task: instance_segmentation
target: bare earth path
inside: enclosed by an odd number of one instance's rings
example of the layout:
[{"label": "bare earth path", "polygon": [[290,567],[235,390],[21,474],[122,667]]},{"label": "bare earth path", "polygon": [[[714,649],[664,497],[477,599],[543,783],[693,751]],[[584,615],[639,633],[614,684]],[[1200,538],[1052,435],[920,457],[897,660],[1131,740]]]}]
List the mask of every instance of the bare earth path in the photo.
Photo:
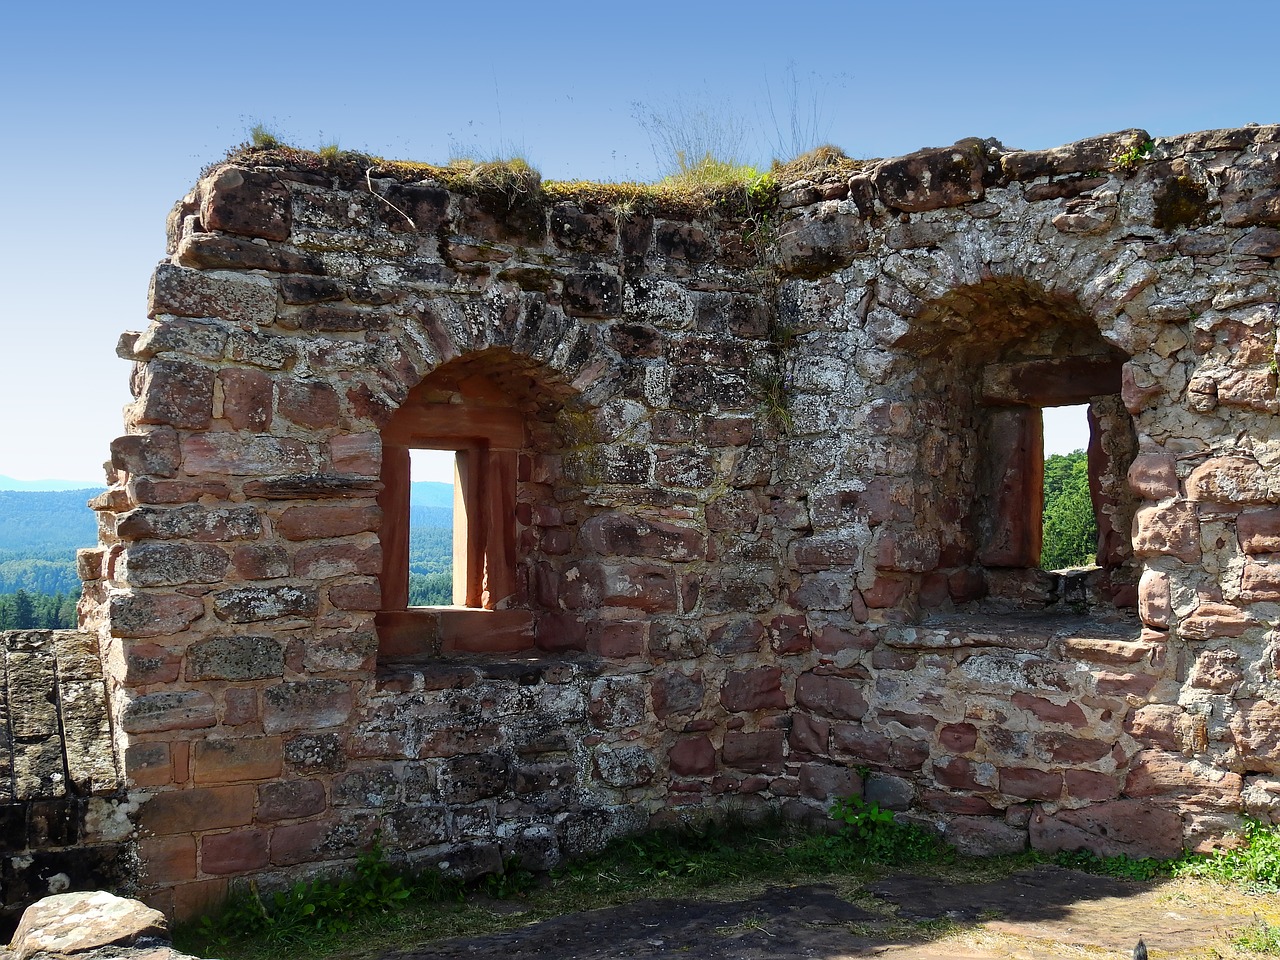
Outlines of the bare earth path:
[{"label": "bare earth path", "polygon": [[1146,941],[1152,958],[1231,957],[1230,937],[1258,918],[1276,922],[1276,897],[1246,895],[1191,881],[1144,884],[1113,880],[1052,866],[1037,866],[991,882],[955,884],[904,873],[844,891],[828,884],[772,888],[756,897],[738,902],[649,900],[552,919],[496,935],[453,939],[394,956],[394,960],[454,960],[509,957],[521,960],[596,960],[692,957],[708,960],[847,960],[879,956],[893,960],[973,960],[1061,958],[1128,958],[1140,936]]}]

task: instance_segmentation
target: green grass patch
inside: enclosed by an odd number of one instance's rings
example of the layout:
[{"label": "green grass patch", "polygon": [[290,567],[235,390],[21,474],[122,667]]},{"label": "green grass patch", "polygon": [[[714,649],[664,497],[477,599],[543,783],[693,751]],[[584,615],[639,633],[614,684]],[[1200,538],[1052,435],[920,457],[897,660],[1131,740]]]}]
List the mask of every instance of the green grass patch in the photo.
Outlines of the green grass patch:
[{"label": "green grass patch", "polygon": [[1201,878],[1237,885],[1261,892],[1280,892],[1280,829],[1252,818],[1245,818],[1240,845],[1205,856],[1189,857],[1175,863],[1173,871],[1175,875]]},{"label": "green grass patch", "polygon": [[1259,921],[1248,926],[1239,934],[1231,939],[1232,945],[1245,952],[1280,955],[1280,926]]}]

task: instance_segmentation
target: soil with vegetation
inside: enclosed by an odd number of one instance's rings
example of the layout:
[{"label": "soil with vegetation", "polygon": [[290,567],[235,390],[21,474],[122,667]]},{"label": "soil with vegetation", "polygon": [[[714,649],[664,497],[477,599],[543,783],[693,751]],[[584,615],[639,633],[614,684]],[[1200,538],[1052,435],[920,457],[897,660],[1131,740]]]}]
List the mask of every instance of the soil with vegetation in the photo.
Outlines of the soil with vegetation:
[{"label": "soil with vegetation", "polygon": [[222,913],[179,931],[176,946],[198,956],[253,960],[284,956],[332,960],[399,956],[438,960],[506,956],[544,960],[691,957],[732,960],[891,956],[900,960],[948,958],[1130,957],[1141,939],[1152,958],[1238,958],[1280,954],[1280,832],[1252,821],[1234,850],[1167,861],[1101,858],[1085,853],[976,859],[960,857],[931,833],[854,799],[834,806],[835,830],[808,830],[776,820],[719,822],[618,840],[597,855],[537,878],[509,862],[504,873],[464,884],[433,874],[399,874],[376,845],[361,857],[354,875],[337,881],[313,881],[270,894],[252,890],[227,904]]}]

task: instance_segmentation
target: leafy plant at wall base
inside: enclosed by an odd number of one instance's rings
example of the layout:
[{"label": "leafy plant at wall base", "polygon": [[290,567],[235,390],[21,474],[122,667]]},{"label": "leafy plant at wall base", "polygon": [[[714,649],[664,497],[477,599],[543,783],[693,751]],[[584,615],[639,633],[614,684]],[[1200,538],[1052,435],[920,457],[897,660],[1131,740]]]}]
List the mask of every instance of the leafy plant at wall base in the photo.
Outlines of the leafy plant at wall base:
[{"label": "leafy plant at wall base", "polygon": [[1280,831],[1276,827],[1246,816],[1242,833],[1243,844],[1232,849],[1219,850],[1207,857],[1190,858],[1174,866],[1175,875],[1200,877],[1226,883],[1242,884],[1250,888],[1266,891],[1280,890]]},{"label": "leafy plant at wall base", "polygon": [[1137,859],[1122,855],[1101,857],[1085,849],[1072,852],[1061,852],[1052,857],[1052,862],[1059,866],[1127,880],[1145,881],[1172,874],[1174,861],[1160,860],[1152,858],[1141,858]]},{"label": "leafy plant at wall base", "polygon": [[842,824],[839,838],[860,850],[865,859],[872,862],[895,865],[941,858],[949,850],[937,835],[915,824],[898,822],[892,811],[882,810],[876,802],[868,803],[858,796],[837,800],[830,810],[831,816]]}]

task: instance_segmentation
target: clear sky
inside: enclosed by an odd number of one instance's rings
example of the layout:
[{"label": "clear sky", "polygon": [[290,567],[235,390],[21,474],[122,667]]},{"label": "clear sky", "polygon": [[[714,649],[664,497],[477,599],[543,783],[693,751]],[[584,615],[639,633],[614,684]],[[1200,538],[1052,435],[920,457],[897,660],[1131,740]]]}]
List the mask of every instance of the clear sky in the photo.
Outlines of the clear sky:
[{"label": "clear sky", "polygon": [[311,1],[54,3],[9,5],[0,34],[0,291],[0,404],[0,475],[100,481],[110,439],[119,433],[130,367],[113,355],[119,333],[144,328],[147,279],[163,252],[165,215],[208,165],[261,122],[288,142],[313,149],[329,142],[387,157],[443,162],[452,154],[491,155],[519,151],[549,178],[652,179],[659,174],[648,135],[636,114],[706,108],[752,128],[745,159],[763,162],[788,149],[793,100],[802,126],[856,157],[890,156],[968,136],[996,137],[1012,147],[1039,148],[1134,125],[1158,135],[1278,120],[1275,39],[1280,32],[1280,3],[1239,0],[1211,5],[1170,0],[1094,5],[1017,2],[690,2],[383,2],[373,5]]}]

